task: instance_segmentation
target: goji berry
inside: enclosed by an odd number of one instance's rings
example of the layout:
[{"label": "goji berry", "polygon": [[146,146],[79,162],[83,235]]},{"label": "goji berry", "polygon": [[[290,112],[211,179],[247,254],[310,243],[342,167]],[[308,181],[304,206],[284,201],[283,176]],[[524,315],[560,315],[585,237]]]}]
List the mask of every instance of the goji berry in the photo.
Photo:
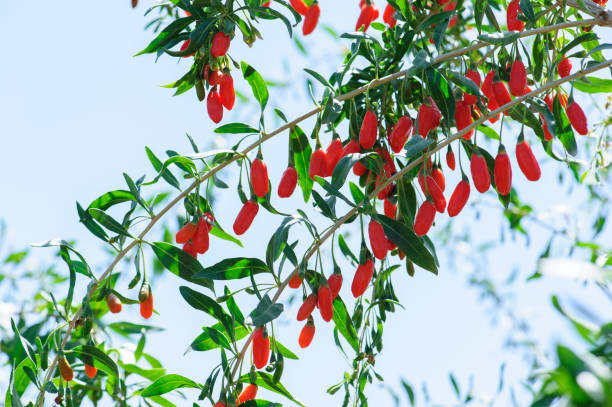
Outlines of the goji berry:
[{"label": "goji berry", "polygon": [[139,298],[140,304],[140,313],[143,318],[147,319],[151,317],[153,313],[153,297],[152,293],[149,288],[148,296],[143,300]]},{"label": "goji berry", "polygon": [[253,162],[250,170],[251,184],[254,192],[256,196],[261,198],[265,197],[269,190],[269,180],[268,176],[267,167],[265,163],[260,159],[256,158]]},{"label": "goji berry", "polygon": [[495,75],[495,71],[492,70],[487,73],[483,82],[482,87],[481,89],[484,95],[489,99],[494,98],[493,87],[492,89],[493,82]]},{"label": "goji berry", "polygon": [[353,296],[356,298],[362,295],[366,290],[372,278],[374,270],[374,263],[372,259],[368,258],[365,264],[360,264],[357,269],[352,282],[351,289]]},{"label": "goji berry", "polygon": [[387,4],[383,13],[383,21],[387,24],[388,24],[390,28],[394,28],[396,26],[397,22],[395,18],[395,9],[389,4]]},{"label": "goji berry", "polygon": [[540,116],[542,122],[542,126],[544,134],[544,137],[546,141],[549,141],[553,139],[553,137],[549,130],[548,131],[547,123],[544,117],[543,117],[541,113]]},{"label": "goji berry", "polygon": [[290,197],[293,193],[296,187],[298,178],[296,169],[292,166],[289,166],[284,172],[279,184],[278,189],[278,193],[279,197],[284,198]]},{"label": "goji berry", "polygon": [[311,343],[313,339],[315,332],[315,327],[313,319],[310,316],[307,322],[302,329],[299,336],[298,343],[301,348],[307,348]]},{"label": "goji berry", "polygon": [[[490,112],[491,112],[499,108],[499,106],[494,96],[493,96],[489,98],[487,107]],[[495,123],[499,118],[499,113],[494,116],[490,117],[489,120],[491,123]]]},{"label": "goji berry", "polygon": [[[469,106],[462,101],[456,101],[455,112],[455,118],[457,130],[460,131],[470,126],[473,122]],[[469,141],[470,140],[475,130],[471,129],[461,137]]]},{"label": "goji berry", "polygon": [[227,404],[221,401],[218,401],[215,405],[214,407],[227,407]]},{"label": "goji berry", "polygon": [[486,161],[482,154],[477,150],[471,155],[471,163],[470,163],[472,178],[475,187],[479,192],[483,193],[487,191],[491,185],[491,181],[489,172]]},{"label": "goji berry", "polygon": [[316,27],[317,26],[320,14],[320,8],[316,0],[308,9],[305,16],[302,28],[303,35],[308,35],[313,32]]},{"label": "goji berry", "polygon": [[525,28],[525,23],[517,18],[520,9],[519,0],[512,0],[508,5],[506,18],[507,22],[507,27],[509,31],[521,31]]},{"label": "goji berry", "polygon": [[359,31],[363,27],[364,27],[363,31],[366,32],[374,18],[374,10],[372,5],[367,5],[361,9],[361,13],[357,21],[355,31]]},{"label": "goji berry", "polygon": [[252,347],[253,363],[257,369],[261,369],[267,365],[268,363],[270,352],[270,338],[264,330],[264,326],[260,326],[255,330],[253,334]]},{"label": "goji berry", "polygon": [[[512,101],[511,97],[505,84],[501,81],[494,81],[492,86],[495,99],[499,107],[501,107]],[[504,114],[508,115],[507,109]]]},{"label": "goji berry", "polygon": [[296,289],[300,287],[302,283],[302,280],[297,272],[296,272],[290,280],[288,284],[290,288]]},{"label": "goji berry", "polygon": [[435,166],[431,174],[431,175],[443,193],[445,190],[445,178],[443,173],[440,167],[436,166]]},{"label": "goji berry", "polygon": [[311,293],[304,301],[297,313],[297,321],[303,321],[310,316],[315,307],[318,305],[318,299],[316,294]]},{"label": "goji berry", "polygon": [[439,109],[433,100],[429,97],[429,104],[425,103],[419,107],[418,116],[419,135],[426,139],[428,133],[432,130],[438,127],[441,119],[441,113]]},{"label": "goji berry", "polygon": [[369,223],[368,229],[368,233],[370,241],[370,245],[373,253],[375,257],[381,260],[385,258],[388,250],[387,239],[382,225],[373,219]]},{"label": "goji berry", "polygon": [[229,72],[223,74],[220,81],[219,88],[219,93],[222,104],[227,110],[232,110],[235,103],[235,95],[234,84],[232,76]]},{"label": "goji berry", "polygon": [[450,147],[450,145],[449,144],[446,155],[446,161],[447,165],[450,169],[454,171],[456,165],[454,153]]},{"label": "goji berry", "polygon": [[264,2],[261,6],[264,7],[269,7],[271,2],[269,1]]},{"label": "goji berry", "polygon": [[293,7],[295,11],[302,15],[306,15],[306,14],[308,10],[308,6],[302,1],[304,0],[290,0],[290,3],[292,7]]},{"label": "goji berry", "polygon": [[588,134],[588,127],[586,115],[578,103],[573,100],[566,109],[567,115],[572,126],[580,135],[584,135]]},{"label": "goji berry", "polygon": [[378,127],[378,121],[375,114],[372,110],[367,110],[364,116],[361,127],[359,137],[359,144],[365,149],[371,149],[375,142],[377,137]]},{"label": "goji berry", "polygon": [[385,199],[384,202],[384,215],[390,218],[395,219],[397,214],[397,205],[392,203],[387,199]]},{"label": "goji berry", "polygon": [[427,191],[432,198],[436,209],[438,212],[443,213],[446,208],[446,201],[441,189],[432,176],[428,175],[426,178]]},{"label": "goji berry", "polygon": [[216,86],[211,89],[208,95],[207,100],[207,111],[209,116],[213,122],[218,123],[222,120],[223,116],[223,105],[219,94],[217,90]]},{"label": "goji berry", "polygon": [[[213,70],[209,75],[205,73],[205,77],[206,77],[210,86],[220,85],[222,81],[223,75],[220,70]],[[209,65],[207,64],[205,68],[206,73],[209,66]]]},{"label": "goji berry", "polygon": [[413,127],[412,124],[412,120],[407,116],[402,116],[395,125],[389,135],[389,143],[393,152],[398,153],[401,151],[409,137]]},{"label": "goji berry", "polygon": [[187,253],[191,255],[192,257],[197,258],[197,252],[193,246],[194,245],[190,242],[184,244],[182,250]]},{"label": "goji berry", "polygon": [[528,143],[520,135],[518,142],[516,146],[516,156],[519,167],[525,176],[529,181],[536,181],[540,178],[541,174],[540,168],[538,163]]},{"label": "goji berry", "polygon": [[106,297],[106,301],[109,309],[111,313],[120,313],[122,309],[122,305],[121,301],[114,293],[110,292],[109,292]]},{"label": "goji berry", "polygon": [[247,401],[255,399],[257,395],[258,387],[258,386],[254,384],[250,384],[246,386],[246,387],[241,393],[239,396],[238,404],[241,404]]},{"label": "goji berry", "polygon": [[454,190],[449,201],[448,208],[448,214],[451,218],[459,214],[466,204],[469,198],[470,192],[470,185],[468,179],[464,176],[462,180],[458,184]]},{"label": "goji berry", "polygon": [[192,244],[193,248],[196,252],[200,254],[204,254],[208,250],[209,246],[209,224],[204,217],[201,217],[198,223],[198,227],[196,232],[192,240]]},{"label": "goji berry", "polygon": [[512,176],[512,171],[510,161],[505,149],[501,143],[499,147],[498,153],[495,159],[494,173],[494,177],[495,183],[497,190],[500,195],[504,196],[509,194],[511,190]]},{"label": "goji berry", "polygon": [[[138,4],[138,0],[131,0],[131,6],[132,8],[136,8]],[[58,402],[57,404],[59,404]]]},{"label": "goji berry", "polygon": [[[473,81],[476,85],[476,86],[480,87],[481,82],[481,78],[479,72],[475,70],[469,69],[466,73],[465,77]],[[465,93],[464,92],[463,100],[465,104],[469,106],[477,103],[477,97],[471,94]]]},{"label": "goji berry", "polygon": [[360,145],[358,141],[351,139],[346,145],[343,150],[342,155],[343,158],[349,154],[357,153],[360,153]]},{"label": "goji berry", "polygon": [[197,229],[197,224],[192,223],[188,221],[176,234],[175,239],[177,244],[182,244],[188,242],[194,235]]},{"label": "goji berry", "polygon": [[433,223],[435,218],[436,208],[429,200],[425,200],[419,208],[415,217],[414,228],[415,234],[418,236],[423,236],[427,234]]},{"label": "goji berry", "polygon": [[331,141],[326,150],[327,159],[327,163],[328,167],[326,172],[327,176],[332,176],[335,168],[337,164],[342,157],[343,150],[343,146],[341,140],[336,138]]},{"label": "goji berry", "polygon": [[314,151],[311,157],[309,168],[309,174],[310,178],[314,180],[315,176],[325,177],[326,176],[328,164],[327,163],[327,155],[325,151],[320,147]]},{"label": "goji berry", "polygon": [[74,373],[69,363],[65,357],[66,356],[61,356],[63,357],[60,357],[58,362],[59,366],[59,370],[62,377],[64,381],[68,382],[74,379]]},{"label": "goji berry", "polygon": [[234,222],[233,227],[234,232],[238,235],[244,234],[249,228],[258,212],[259,208],[258,204],[251,200],[247,200],[244,204],[237,216]]},{"label": "goji berry", "polygon": [[211,55],[214,59],[225,55],[229,49],[231,40],[229,36],[223,32],[217,32],[213,37],[211,47]]},{"label": "goji berry", "polygon": [[84,365],[85,370],[85,374],[91,379],[93,379],[96,375],[98,370],[96,367],[88,365],[86,362]]},{"label": "goji berry", "polygon": [[570,60],[564,56],[562,60],[558,63],[557,68],[558,73],[561,78],[568,76],[571,72],[572,66],[572,64]]},{"label": "goji berry", "polygon": [[523,95],[525,90],[527,86],[527,81],[526,70],[525,66],[521,60],[517,58],[514,62],[511,69],[509,85],[510,92],[515,96],[519,96]]},{"label": "goji berry", "polygon": [[341,288],[342,287],[343,279],[341,272],[336,267],[336,269],[332,275],[328,278],[328,283],[330,290],[331,288],[332,295],[332,299],[335,299],[338,295]]},{"label": "goji berry", "polygon": [[328,285],[322,284],[319,288],[317,294],[318,306],[321,316],[324,321],[328,322],[332,319],[333,315],[333,299],[331,290]]}]

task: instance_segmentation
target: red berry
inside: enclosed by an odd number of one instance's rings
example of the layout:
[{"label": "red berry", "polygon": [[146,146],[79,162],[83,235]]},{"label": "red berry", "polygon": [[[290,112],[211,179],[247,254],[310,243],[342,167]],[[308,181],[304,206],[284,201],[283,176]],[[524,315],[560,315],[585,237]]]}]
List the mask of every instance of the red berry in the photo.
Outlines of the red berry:
[{"label": "red berry", "polygon": [[544,133],[544,137],[546,141],[549,141],[553,139],[553,137],[549,130],[548,129],[546,121],[542,115],[540,113],[540,117],[542,122],[542,126]]},{"label": "red berry", "polygon": [[267,1],[260,6],[264,7],[269,7],[271,2],[269,1]]},{"label": "red berry", "polygon": [[515,96],[519,96],[523,95],[527,86],[527,81],[526,70],[525,66],[521,60],[518,59],[514,61],[511,69],[509,85],[510,92]]},{"label": "red berry", "polygon": [[258,387],[258,386],[254,384],[250,384],[246,386],[246,387],[241,393],[238,400],[238,404],[241,404],[247,401],[255,399],[257,395]]},{"label": "red berry", "polygon": [[397,214],[397,205],[396,205],[392,203],[387,199],[385,199],[384,202],[384,215],[390,218],[395,219]]},{"label": "red berry", "polygon": [[450,150],[450,145],[449,147],[446,154],[446,162],[448,167],[452,170],[454,170],[456,165],[454,153],[453,152],[451,148]]},{"label": "red berry", "polygon": [[431,175],[434,179],[436,183],[440,188],[443,193],[445,190],[445,178],[443,173],[440,167],[435,167],[433,170]]},{"label": "red berry", "polygon": [[58,365],[59,363],[59,370],[62,377],[64,381],[68,382],[72,380],[74,377],[74,372],[66,358],[63,355],[59,360]]},{"label": "red berry", "polygon": [[540,168],[538,163],[529,145],[526,141],[519,138],[519,140],[516,146],[516,156],[518,164],[521,170],[525,176],[529,181],[536,181],[540,178],[541,174]]},{"label": "red berry", "polygon": [[387,238],[384,232],[383,227],[379,223],[372,219],[369,224],[368,228],[368,232],[370,241],[370,245],[373,253],[375,257],[381,260],[385,258],[387,254],[388,249]]},{"label": "red berry", "polygon": [[525,26],[525,22],[518,20],[518,14],[520,9],[519,0],[513,0],[508,4],[506,20],[507,20],[507,27],[509,31],[522,31]]},{"label": "red berry", "polygon": [[213,122],[218,123],[222,120],[223,116],[223,105],[219,94],[216,88],[217,87],[213,87],[209,93],[207,99],[207,110],[209,116]]},{"label": "red berry", "polygon": [[572,65],[571,61],[567,58],[564,58],[558,63],[557,68],[558,73],[561,78],[568,76],[571,73]]},{"label": "red berry", "polygon": [[[480,86],[481,80],[481,78],[479,72],[471,69],[469,69],[466,73],[465,77],[471,80],[478,86]],[[464,93],[463,100],[465,104],[469,106],[477,103],[477,97],[473,95],[466,93]]]},{"label": "red berry", "polygon": [[197,225],[193,223],[189,222],[186,224],[177,232],[175,237],[176,243],[181,244],[188,242],[194,235],[197,229]]},{"label": "red berry", "polygon": [[314,180],[315,176],[325,177],[327,170],[328,165],[327,162],[327,155],[325,151],[320,147],[312,154],[309,167],[309,174],[310,178]]},{"label": "red berry", "polygon": [[435,207],[438,212],[443,213],[446,208],[446,201],[441,189],[432,176],[428,174],[426,181],[427,190],[429,194],[432,198],[434,202]]},{"label": "red berry", "polygon": [[91,379],[93,379],[96,375],[98,370],[96,367],[92,366],[89,365],[85,363],[84,366],[86,375]]},{"label": "red berry", "polygon": [[254,331],[252,340],[253,342],[252,348],[253,362],[257,369],[261,369],[267,365],[268,363],[270,352],[270,337],[264,331],[264,327],[260,326]]},{"label": "red berry", "polygon": [[231,40],[229,36],[223,32],[217,32],[213,37],[211,47],[211,55],[214,59],[225,55],[229,49]]},{"label": "red berry", "polygon": [[470,192],[470,186],[467,178],[463,178],[456,187],[451,196],[448,206],[448,213],[451,218],[459,214],[466,204],[468,200]]},{"label": "red berry", "polygon": [[374,18],[374,10],[372,5],[362,7],[360,15],[357,21],[355,31],[359,31],[363,27],[363,31],[366,32]]},{"label": "red berry", "polygon": [[[210,86],[220,85],[222,83],[223,79],[223,75],[220,70],[213,70],[207,77],[208,82]],[[206,67],[210,66],[207,64],[205,68],[205,72],[206,71]]]},{"label": "red berry", "polygon": [[412,131],[412,123],[411,119],[407,116],[402,116],[395,125],[392,130],[388,137],[391,148],[394,153],[398,153],[402,150]]},{"label": "red berry", "polygon": [[[505,84],[500,81],[495,81],[492,86],[495,99],[498,106],[501,107],[512,101],[511,97]],[[508,112],[504,110],[504,114],[508,115]]]},{"label": "red berry", "polygon": [[485,77],[481,89],[484,95],[489,99],[494,98],[493,90],[492,86],[495,75],[495,71],[489,71]]},{"label": "red berry", "polygon": [[309,317],[317,304],[318,304],[318,299],[316,294],[311,293],[304,301],[297,313],[297,320],[302,321]]},{"label": "red berry", "polygon": [[343,150],[342,155],[343,158],[349,154],[357,153],[360,153],[360,143],[355,140],[351,139],[346,145]]},{"label": "red berry", "polygon": [[[462,101],[457,101],[456,103],[455,118],[457,130],[460,131],[471,125],[473,121],[472,119],[471,112],[469,106]],[[471,129],[466,133],[462,135],[463,139],[470,140],[475,130]]]},{"label": "red berry", "polygon": [[192,240],[192,244],[193,248],[196,252],[200,254],[204,254],[208,250],[209,246],[209,231],[210,225],[203,216],[199,221],[197,230]]},{"label": "red berry", "polygon": [[308,9],[305,15],[304,21],[302,27],[303,35],[308,35],[313,32],[317,25],[320,14],[320,8],[318,3],[313,3]]},{"label": "red berry", "polygon": [[[499,108],[499,105],[498,105],[494,96],[493,96],[489,98],[488,105],[488,110],[491,112]],[[491,123],[495,123],[499,118],[499,112],[498,114],[488,119]]]},{"label": "red berry", "polygon": [[365,264],[359,265],[354,276],[351,288],[352,294],[356,298],[362,295],[366,290],[372,278],[374,270],[374,261],[371,259],[367,259]]},{"label": "red berry", "polygon": [[269,180],[268,176],[267,167],[265,163],[261,159],[257,158],[253,162],[250,169],[251,183],[254,192],[256,196],[261,198],[265,197],[269,190]]},{"label": "red berry", "polygon": [[293,7],[295,11],[302,15],[306,15],[308,10],[308,6],[302,1],[304,0],[290,0],[290,3],[292,7]]},{"label": "red berry", "polygon": [[395,12],[395,9],[389,4],[387,4],[383,14],[383,21],[388,24],[390,28],[394,28],[396,26],[397,22],[397,21],[394,16]]},{"label": "red berry", "polygon": [[147,319],[151,317],[153,313],[153,296],[149,289],[149,291],[148,295],[145,300],[140,302],[140,313],[143,318]]},{"label": "red berry", "polygon": [[248,200],[244,204],[237,216],[233,225],[233,230],[237,235],[241,235],[245,233],[248,229],[253,221],[258,212],[259,208],[258,204],[254,201]]},{"label": "red berry", "polygon": [[231,110],[234,106],[235,102],[235,93],[233,79],[229,73],[224,73],[220,81],[219,92],[221,103],[227,110]]},{"label": "red berry", "polygon": [[[131,0],[131,4],[132,8],[136,8],[138,4],[138,0]],[[56,403],[59,404],[61,403]]]},{"label": "red berry", "polygon": [[[180,52],[187,50],[190,44],[190,40],[188,39],[184,41],[180,48]],[[186,58],[194,55],[194,53],[191,53],[193,54],[183,56],[183,58]]]},{"label": "red berry", "polygon": [[486,192],[489,188],[491,184],[490,176],[485,158],[477,151],[472,154],[471,159],[471,172],[474,185],[477,190],[482,193]]},{"label": "red berry", "polygon": [[497,190],[500,195],[504,196],[509,194],[511,190],[512,175],[512,171],[510,161],[505,149],[503,145],[500,145],[498,153],[495,159],[494,173],[494,177]]},{"label": "red berry", "polygon": [[290,166],[284,172],[278,187],[278,193],[279,197],[284,198],[290,197],[293,193],[296,187],[298,178],[297,173],[294,167]]},{"label": "red berry", "polygon": [[107,304],[109,309],[111,313],[120,313],[122,309],[122,305],[121,300],[113,293],[111,292],[107,294],[106,299]]},{"label": "red berry", "polygon": [[417,236],[423,236],[427,234],[433,223],[435,217],[436,209],[434,205],[428,200],[425,200],[421,205],[416,215],[414,225],[414,231]]},{"label": "red berry", "polygon": [[197,254],[198,254],[194,247],[192,243],[188,242],[183,245],[183,251],[184,251],[192,256],[192,257],[197,258]]},{"label": "red berry", "polygon": [[331,141],[326,150],[327,160],[327,176],[332,176],[335,168],[337,164],[342,157],[343,147],[342,143],[340,139],[336,138]]},{"label": "red berry", "polygon": [[221,401],[219,401],[213,406],[216,407],[227,407],[227,404]]},{"label": "red berry", "polygon": [[548,93],[545,97],[544,100],[551,112],[553,111],[553,102],[552,93]]},{"label": "red berry", "polygon": [[315,326],[311,317],[309,319],[302,329],[299,336],[298,342],[300,347],[304,348],[308,347],[311,343],[313,339],[315,332]]},{"label": "red berry", "polygon": [[588,127],[586,115],[578,103],[573,100],[569,105],[566,110],[567,115],[572,126],[580,135],[584,135],[588,134]]},{"label": "red berry", "polygon": [[359,136],[359,142],[361,146],[365,149],[371,149],[375,142],[377,137],[378,127],[378,122],[375,114],[372,110],[368,110],[365,114],[362,123]]},{"label": "red berry", "polygon": [[290,288],[296,289],[300,287],[302,283],[302,279],[300,278],[298,273],[295,273],[289,282],[288,284]]},{"label": "red berry", "polygon": [[418,133],[425,139],[430,131],[438,127],[440,122],[441,117],[441,113],[434,101],[430,99],[431,106],[427,104],[423,104],[419,107],[418,116],[418,126],[419,128]]},{"label": "red berry", "polygon": [[324,321],[328,322],[332,319],[333,315],[333,301],[331,289],[326,285],[321,285],[318,290],[317,296],[318,302],[318,306],[321,316]]},{"label": "red berry", "polygon": [[337,297],[342,286],[343,279],[342,274],[338,271],[339,272],[334,272],[328,279],[328,284],[331,290],[332,294],[332,299],[335,299]]}]

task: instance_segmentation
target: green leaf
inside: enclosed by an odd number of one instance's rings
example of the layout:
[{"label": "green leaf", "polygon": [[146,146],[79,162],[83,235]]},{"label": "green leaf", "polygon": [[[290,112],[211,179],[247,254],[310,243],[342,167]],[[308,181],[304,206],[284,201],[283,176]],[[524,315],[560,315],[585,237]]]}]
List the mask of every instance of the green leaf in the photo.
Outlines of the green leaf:
[{"label": "green leaf", "polygon": [[183,376],[176,374],[170,374],[159,378],[154,382],[142,391],[141,396],[146,397],[161,395],[179,388],[199,388],[200,386],[192,380]]},{"label": "green leaf", "polygon": [[195,20],[193,16],[190,16],[177,19],[163,29],[153,41],[143,50],[136,54],[136,56],[148,53],[153,53],[158,51],[172,40],[184,29],[191,23]]},{"label": "green leaf", "polygon": [[[266,389],[281,395],[292,401],[300,406],[305,407],[302,403],[295,399],[293,395],[279,382],[274,382],[273,378],[270,374],[260,371],[256,372],[255,383],[258,386]],[[250,374],[247,373],[239,378],[238,381],[244,383],[251,383],[251,379]]]},{"label": "green leaf", "polygon": [[[197,336],[190,345],[190,348],[195,351],[207,351],[212,349],[216,349],[220,347],[220,342],[217,337],[215,340],[211,337],[215,335],[211,330],[203,328],[204,332]],[[237,325],[234,332],[236,341],[245,337],[249,334],[249,330],[245,327],[241,325]],[[224,329],[221,323],[216,324],[209,328],[211,329],[220,332]]]},{"label": "green leaf", "polygon": [[326,87],[333,91],[333,87],[332,86],[325,78],[315,71],[312,70],[304,67],[304,71],[312,76],[318,81]]},{"label": "green leaf", "polygon": [[246,277],[252,274],[267,273],[271,271],[264,262],[256,258],[228,258],[214,265],[204,269],[193,276],[194,279],[205,278],[216,280],[223,280],[240,279]]},{"label": "green leaf", "polygon": [[428,87],[434,100],[444,116],[445,123],[450,127],[455,115],[455,100],[450,85],[440,72],[429,67],[426,71],[426,76]]},{"label": "green leaf", "polygon": [[405,151],[402,155],[407,158],[411,158],[419,154],[435,141],[431,139],[425,139],[416,135],[410,137],[405,145]]},{"label": "green leaf", "polygon": [[338,245],[340,249],[343,254],[347,259],[352,260],[353,264],[355,265],[359,263],[359,261],[355,255],[352,252],[346,242],[342,234],[338,234]]},{"label": "green leaf", "polygon": [[235,134],[254,133],[256,134],[260,132],[258,130],[246,124],[242,123],[229,123],[216,128],[213,132],[220,134],[228,134],[226,133]]},{"label": "green leaf", "polygon": [[310,157],[311,159],[312,151],[307,137],[298,125],[290,130],[290,149],[293,154],[293,158],[296,171],[298,175],[298,182],[302,191],[305,203],[309,200],[313,185],[313,181],[309,175]]},{"label": "green leaf", "polygon": [[193,278],[194,275],[204,270],[200,263],[194,257],[169,243],[161,242],[155,242],[150,245],[162,265],[167,269],[184,280],[206,287],[214,291],[214,285],[212,280],[205,278]]},{"label": "green leaf", "polygon": [[583,77],[579,79],[573,81],[573,86],[578,90],[582,92],[589,93],[612,93],[612,80],[595,77],[589,76],[591,77]]},{"label": "green leaf", "polygon": [[280,354],[287,358],[295,360],[299,360],[299,357],[286,347],[276,340],[275,339],[275,344]]},{"label": "green leaf", "polygon": [[92,216],[84,209],[82,207],[79,202],[76,202],[77,210],[79,217],[79,221],[93,234],[97,237],[106,242],[108,241],[108,236],[106,232],[99,224],[95,222]]},{"label": "green leaf", "polygon": [[244,79],[248,82],[256,99],[259,103],[263,112],[268,100],[269,96],[267,88],[265,82],[261,76],[253,67],[242,61],[241,63],[241,67]]},{"label": "green leaf", "polygon": [[253,325],[257,327],[261,326],[277,318],[282,313],[283,309],[283,304],[273,303],[267,293],[263,297],[254,310],[250,313],[250,317]]},{"label": "green leaf", "polygon": [[140,334],[143,330],[148,332],[163,331],[163,328],[152,326],[151,325],[137,324],[129,322],[117,322],[113,323],[107,324],[107,327],[111,329],[117,333],[123,336],[128,336],[132,334]]},{"label": "green leaf", "polygon": [[94,363],[93,366],[99,368],[109,374],[111,374],[118,378],[119,374],[119,371],[117,366],[113,359],[108,356],[105,352],[93,346],[86,345],[82,345],[72,350],[78,358],[86,363],[90,364],[93,359]]},{"label": "green leaf", "polygon": [[335,190],[339,190],[345,183],[347,177],[350,171],[357,162],[363,158],[373,154],[374,153],[357,154],[359,153],[353,153],[345,156],[339,161],[334,169],[332,176],[331,188]]},{"label": "green leaf", "polygon": [[134,196],[130,191],[120,190],[116,190],[105,193],[96,199],[89,205],[88,209],[92,208],[96,208],[102,210],[106,210],[112,206],[117,204],[129,201],[134,201],[136,200]]},{"label": "green leaf", "polygon": [[520,10],[527,18],[528,21],[533,25],[535,25],[536,21],[535,13],[532,5],[530,1],[531,0],[520,0],[519,4]]},{"label": "green leaf", "polygon": [[210,231],[210,234],[223,240],[229,241],[234,243],[241,247],[243,247],[243,246],[240,240],[229,234],[220,228],[215,225],[214,225]]},{"label": "green leaf", "polygon": [[131,237],[130,233],[118,222],[113,218],[100,209],[95,208],[91,208],[87,210],[91,216],[103,226],[107,229],[118,234],[126,236]]},{"label": "green leaf", "polygon": [[560,102],[560,97],[555,97],[553,101],[553,113],[555,120],[555,124],[556,134],[568,153],[574,157],[577,153],[577,146],[571,124]]},{"label": "green leaf", "polygon": [[448,75],[451,80],[461,88],[468,91],[468,93],[481,98],[485,97],[480,88],[470,79],[459,73],[452,71],[448,71]]},{"label": "green leaf", "polygon": [[333,320],[335,325],[338,330],[356,352],[359,353],[359,341],[357,333],[353,323],[341,298],[338,295],[333,302]]},{"label": "green leaf", "polygon": [[180,191],[181,190],[179,182],[169,169],[164,168],[162,172],[163,164],[148,147],[145,147],[147,155],[154,168],[157,172],[161,171],[160,175],[165,179],[167,183],[176,188]]},{"label": "green leaf", "polygon": [[231,332],[233,328],[232,325],[231,318],[215,300],[186,286],[180,286],[179,290],[182,296],[189,305],[198,310],[205,312],[223,324],[227,332]]},{"label": "green leaf", "polygon": [[520,34],[519,32],[512,31],[510,32],[499,33],[489,34],[482,34],[477,37],[481,41],[487,42],[491,44],[502,46],[515,42],[519,38]]},{"label": "green leaf", "polygon": [[484,16],[487,3],[487,1],[485,0],[473,0],[474,5],[473,3],[474,16],[477,28],[479,33],[483,32],[482,31],[482,21]]},{"label": "green leaf", "polygon": [[386,236],[400,248],[407,258],[417,265],[435,274],[439,273],[438,272],[435,259],[412,229],[408,227],[403,223],[382,215],[375,215],[376,219],[383,227]]}]

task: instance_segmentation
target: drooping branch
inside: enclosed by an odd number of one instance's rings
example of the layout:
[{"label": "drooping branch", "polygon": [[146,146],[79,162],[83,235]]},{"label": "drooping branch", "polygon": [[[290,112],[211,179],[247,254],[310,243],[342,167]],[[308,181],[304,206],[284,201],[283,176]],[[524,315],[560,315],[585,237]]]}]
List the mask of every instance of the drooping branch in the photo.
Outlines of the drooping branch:
[{"label": "drooping branch", "polygon": [[[299,123],[321,112],[324,107],[319,107],[311,110],[288,123],[269,133],[264,133],[260,138],[226,161],[217,165],[202,175],[165,206],[149,222],[134,240],[117,253],[115,257],[99,278],[96,283],[90,284],[87,294],[89,300],[99,286],[111,273],[119,262],[135,247],[143,241],[145,237],[163,216],[179,203],[200,184],[252,151],[271,138],[294,127]],[[522,38],[553,31],[581,26],[612,26],[612,14],[589,0],[582,0],[588,7],[584,11],[597,17],[590,20],[572,21],[525,31],[518,36]],[[365,92],[369,89],[381,86],[406,75],[409,70],[402,70],[379,79],[345,94],[337,96],[335,99],[340,102],[351,99]],[[433,65],[464,55],[492,44],[482,41],[465,48],[459,49],[440,55],[432,60]],[[44,403],[45,385],[50,381],[58,362],[57,354],[50,364],[42,384],[37,401],[37,406],[42,407]],[[346,222],[351,215],[347,214],[322,237],[321,241],[306,254],[304,261],[308,260],[315,252],[317,248],[331,236],[336,229]],[[75,326],[83,311],[83,305],[81,305],[69,322],[61,344],[61,350],[65,346]],[[552,88],[556,82],[563,83],[575,78],[581,72],[587,73],[595,71],[592,67],[587,71],[583,71],[549,84]],[[389,179],[387,183],[382,183],[377,191],[404,174],[412,167],[407,167]],[[469,127],[453,137],[442,142],[439,146],[443,147],[469,130]],[[288,278],[280,286],[272,301],[277,301],[288,282]],[[583,10],[575,0],[567,0],[567,5]],[[524,96],[514,100],[508,107],[513,106],[517,100],[524,101]],[[247,348],[243,348],[239,357],[243,357]],[[534,91],[527,95],[533,95],[540,92]],[[496,109],[493,113],[497,114],[500,109]],[[477,123],[483,123],[482,117]],[[600,64],[595,67],[603,68]],[[542,88],[538,91],[543,91],[547,89]],[[417,160],[414,165],[421,161]]]}]

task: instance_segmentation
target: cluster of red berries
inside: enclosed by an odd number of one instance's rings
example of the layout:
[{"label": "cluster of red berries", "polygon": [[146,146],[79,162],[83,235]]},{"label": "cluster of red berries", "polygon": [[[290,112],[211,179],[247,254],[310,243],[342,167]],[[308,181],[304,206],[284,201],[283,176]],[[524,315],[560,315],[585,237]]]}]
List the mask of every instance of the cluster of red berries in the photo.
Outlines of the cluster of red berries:
[{"label": "cluster of red berries", "polygon": [[[360,0],[359,5],[361,11],[356,24],[355,30],[358,31],[362,29],[365,33],[373,21],[377,20],[380,14],[378,9],[374,3],[374,1],[368,0]],[[383,13],[383,21],[391,28],[395,27],[397,23],[395,16],[395,9],[388,3]]]},{"label": "cluster of red berries", "polygon": [[198,254],[203,254],[208,250],[210,239],[209,234],[214,222],[214,217],[210,213],[206,213],[196,222],[198,223],[188,222],[176,233],[175,237],[176,243],[183,244],[183,250],[196,258]]},{"label": "cluster of red berries", "polygon": [[304,17],[302,28],[303,35],[308,35],[313,32],[317,25],[320,15],[320,7],[317,0],[314,0],[313,4],[309,6],[302,0],[290,0],[291,5],[295,11]]}]

